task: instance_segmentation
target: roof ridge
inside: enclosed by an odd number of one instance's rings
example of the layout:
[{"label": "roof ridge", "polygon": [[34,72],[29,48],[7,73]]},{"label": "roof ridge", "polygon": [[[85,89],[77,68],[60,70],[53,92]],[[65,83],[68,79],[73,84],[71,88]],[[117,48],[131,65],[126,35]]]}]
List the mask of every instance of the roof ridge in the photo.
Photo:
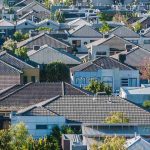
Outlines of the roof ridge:
[{"label": "roof ridge", "polygon": [[16,59],[29,66],[32,68],[36,68],[35,67],[26,62],[15,56],[7,52],[5,53],[7,54],[11,57],[15,58]]},{"label": "roof ridge", "polygon": [[5,96],[1,98],[0,97],[0,101],[2,101],[6,98],[14,94],[19,91],[32,84],[32,82],[30,82],[21,87],[12,92]]},{"label": "roof ridge", "polygon": [[10,67],[21,73],[24,73],[22,71],[15,67],[2,60],[0,60],[1,63],[5,64]]},{"label": "roof ridge", "polygon": [[46,108],[44,106],[48,103],[49,103],[59,98],[60,97],[62,96],[58,95],[54,97],[46,100],[38,103],[36,104],[31,105],[23,109],[20,110],[20,112],[19,110],[17,114],[21,114],[33,109],[34,108],[38,107],[42,107]]},{"label": "roof ridge", "polygon": [[137,70],[132,68],[133,67],[130,67],[126,64],[122,63],[119,61],[111,57],[108,57],[111,59],[119,63],[120,64],[125,66],[126,67],[127,67],[132,70]]},{"label": "roof ridge", "polygon": [[[89,95],[89,94],[85,92],[81,89],[73,85],[66,82],[64,82],[64,85],[67,84],[71,86],[77,90],[87,95]],[[85,89],[85,91],[86,91],[86,90]],[[66,94],[66,96],[67,96],[67,95]]]}]

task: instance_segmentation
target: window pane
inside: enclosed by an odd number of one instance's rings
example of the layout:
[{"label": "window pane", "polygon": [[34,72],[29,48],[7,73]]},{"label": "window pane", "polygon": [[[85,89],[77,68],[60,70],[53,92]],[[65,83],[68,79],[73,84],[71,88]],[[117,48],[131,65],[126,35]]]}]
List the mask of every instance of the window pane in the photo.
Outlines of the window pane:
[{"label": "window pane", "polygon": [[48,129],[48,126],[46,125],[36,125],[36,129]]}]

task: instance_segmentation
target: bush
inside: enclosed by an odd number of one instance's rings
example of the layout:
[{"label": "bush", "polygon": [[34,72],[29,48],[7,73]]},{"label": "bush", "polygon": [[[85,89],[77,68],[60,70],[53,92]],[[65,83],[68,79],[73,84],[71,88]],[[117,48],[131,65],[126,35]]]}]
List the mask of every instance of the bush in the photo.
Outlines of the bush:
[{"label": "bush", "polygon": [[60,62],[55,62],[51,63],[45,66],[41,74],[41,75],[44,80],[45,77],[46,81],[51,82],[56,82],[65,81],[69,81],[70,79],[69,69],[67,65]]},{"label": "bush", "polygon": [[150,100],[146,100],[145,102],[144,100],[143,107],[150,109]]},{"label": "bush", "polygon": [[129,123],[129,119],[127,117],[126,118],[122,112],[112,112],[111,111],[110,116],[106,117],[105,122],[106,123],[110,124],[121,123]]}]

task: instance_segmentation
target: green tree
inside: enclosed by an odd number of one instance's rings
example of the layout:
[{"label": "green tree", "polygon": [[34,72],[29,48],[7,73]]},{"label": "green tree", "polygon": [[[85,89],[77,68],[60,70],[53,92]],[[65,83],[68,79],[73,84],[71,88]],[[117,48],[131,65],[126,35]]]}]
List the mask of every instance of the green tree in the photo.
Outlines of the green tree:
[{"label": "green tree", "polygon": [[110,124],[121,123],[129,123],[129,119],[121,112],[112,112],[111,111],[110,116],[106,117],[105,122],[106,123]]},{"label": "green tree", "polygon": [[55,13],[55,17],[58,22],[60,23],[64,23],[65,22],[65,18],[63,13],[61,12],[63,11],[57,10]]},{"label": "green tree", "polygon": [[65,0],[64,2],[66,6],[71,6],[73,4],[73,0]]},{"label": "green tree", "polygon": [[113,137],[106,137],[103,143],[104,144],[101,144],[99,149],[97,150],[125,150],[125,149],[124,145],[126,141],[124,137],[119,137],[115,136]]},{"label": "green tree", "polygon": [[13,36],[15,41],[19,42],[23,40],[25,40],[29,38],[29,34],[26,33],[26,34],[21,33],[20,31],[16,31]]},{"label": "green tree", "polygon": [[60,62],[54,62],[49,64],[45,67],[45,71],[44,71],[46,75],[46,77],[45,77],[47,81],[52,82],[67,81],[69,81],[70,77],[69,72],[69,68],[67,67],[68,66]]},{"label": "green tree", "polygon": [[64,134],[74,134],[75,132],[70,128],[72,127],[62,126],[61,129],[61,133]]},{"label": "green tree", "polygon": [[27,48],[25,47],[20,47],[22,48],[15,49],[15,54],[18,56],[22,57],[24,60],[28,58],[27,52]]},{"label": "green tree", "polygon": [[89,85],[85,87],[86,90],[91,92],[95,94],[99,92],[106,92],[107,95],[111,95],[112,92],[112,88],[109,86],[104,84],[104,82],[99,82],[95,80],[91,80]]},{"label": "green tree", "polygon": [[10,132],[11,138],[11,142],[10,142],[13,149],[16,150],[22,150],[25,146],[26,148],[27,143],[26,143],[27,141],[26,140],[28,137],[28,131],[24,123],[19,123],[19,124],[12,126],[11,125]]},{"label": "green tree", "polygon": [[51,4],[51,0],[44,0],[45,7],[48,9],[50,9]]},{"label": "green tree", "polygon": [[14,52],[16,48],[16,41],[15,41],[11,39],[7,39],[3,44],[2,49],[4,50],[8,50]]},{"label": "green tree", "polygon": [[111,28],[110,27],[107,22],[104,21],[101,28],[99,30],[100,32],[105,33],[109,32]]},{"label": "green tree", "polygon": [[100,22],[101,21],[112,21],[112,16],[109,15],[109,14],[101,12],[101,13],[98,14]]},{"label": "green tree", "polygon": [[10,143],[11,139],[11,134],[10,136],[9,130],[0,130],[0,150],[13,150]]},{"label": "green tree", "polygon": [[144,100],[143,107],[150,109],[150,100],[146,100],[145,102]]},{"label": "green tree", "polygon": [[105,87],[105,91],[108,96],[111,95],[112,91],[112,88],[108,85],[106,86]]},{"label": "green tree", "polygon": [[47,27],[40,27],[36,30],[41,31],[50,31],[48,32],[52,31],[52,29]]},{"label": "green tree", "polygon": [[142,26],[140,22],[138,20],[137,22],[133,27],[135,32],[139,32],[142,28]]}]

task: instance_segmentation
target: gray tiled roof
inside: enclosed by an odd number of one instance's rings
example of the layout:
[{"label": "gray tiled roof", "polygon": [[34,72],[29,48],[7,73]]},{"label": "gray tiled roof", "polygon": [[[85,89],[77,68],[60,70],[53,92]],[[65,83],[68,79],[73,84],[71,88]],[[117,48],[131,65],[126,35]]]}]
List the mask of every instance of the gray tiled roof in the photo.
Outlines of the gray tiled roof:
[{"label": "gray tiled roof", "polygon": [[46,100],[54,97],[58,95],[89,95],[89,93],[68,83],[62,82],[54,82],[52,83],[30,83],[21,87],[10,94],[3,96],[5,97],[0,98],[0,110],[17,110],[21,108],[22,108],[45,101]]},{"label": "gray tiled roof", "polygon": [[139,38],[140,36],[140,35],[129,28],[125,26],[121,26],[117,27],[111,31],[110,30],[110,34],[114,34],[120,36],[118,37],[127,38]]},{"label": "gray tiled roof", "polygon": [[0,60],[12,66],[17,69],[21,70],[27,68],[35,68],[24,61],[13,55],[5,51],[4,51],[0,53]]},{"label": "gray tiled roof", "polygon": [[81,37],[90,38],[88,37],[95,38],[102,38],[103,36],[101,33],[95,30],[91,27],[86,25],[80,25],[82,26],[78,26],[70,30],[69,29],[69,34],[73,37]]},{"label": "gray tiled roof", "polygon": [[1,60],[0,61],[0,75],[17,75],[21,73],[22,73],[22,71],[17,69],[14,67],[8,64]]},{"label": "gray tiled roof", "polygon": [[34,61],[39,64],[48,64],[52,62],[57,62],[55,61],[63,62],[65,64],[80,64],[81,62],[81,60],[77,57],[72,54],[69,53],[63,50],[55,49],[47,45],[45,45],[38,50],[33,53],[32,53],[28,55],[30,59],[30,60]]},{"label": "gray tiled roof", "polygon": [[133,48],[130,52],[126,52],[126,51],[116,54],[110,57],[116,58],[114,59],[119,59],[119,55],[121,54],[125,54],[126,56],[126,61],[125,59],[124,63],[130,66],[137,67],[143,66],[142,65],[142,64],[144,61],[145,60],[150,58],[150,51],[147,50],[140,47],[135,47],[137,48]]},{"label": "gray tiled roof", "polygon": [[[129,124],[147,125],[150,125],[150,113],[135,105],[119,97],[111,96],[110,99],[106,96],[99,96],[95,97],[91,96],[61,96],[59,97],[58,97],[54,100],[47,101],[47,104],[44,104],[43,107],[62,116],[65,116],[66,119],[71,121],[84,123],[91,124],[103,124],[106,117],[110,116],[111,111],[112,112],[122,112],[126,118],[127,117],[129,119]],[[32,115],[36,115],[36,111],[35,114],[33,113]],[[24,115],[26,115],[26,112],[24,112]],[[42,111],[40,115],[43,115]],[[128,123],[122,123],[124,124],[128,124]],[[27,112],[30,111],[29,109]]]},{"label": "gray tiled roof", "polygon": [[125,45],[132,45],[132,47],[134,47],[138,46],[128,41],[123,38],[120,37],[116,35],[112,35],[108,38],[103,38],[95,41],[86,45],[86,46],[89,50],[91,47],[91,46],[95,46],[106,45],[110,47],[111,49],[115,49],[119,51],[127,50],[125,49]]},{"label": "gray tiled roof", "polygon": [[81,71],[89,71],[87,72],[93,71],[93,72],[98,70],[99,69],[110,69],[119,68],[121,70],[131,70],[133,69],[128,66],[124,64],[123,64],[116,60],[112,58],[108,57],[100,57],[92,61],[76,66],[70,69],[72,71],[70,72]]},{"label": "gray tiled roof", "polygon": [[36,36],[32,37],[31,37],[28,39],[21,42],[17,44],[17,48],[25,46],[28,47],[32,47],[33,49],[33,45],[35,45],[42,46],[46,44],[54,48],[67,48],[71,47],[67,44],[59,40],[52,37],[45,33],[42,33]]}]

